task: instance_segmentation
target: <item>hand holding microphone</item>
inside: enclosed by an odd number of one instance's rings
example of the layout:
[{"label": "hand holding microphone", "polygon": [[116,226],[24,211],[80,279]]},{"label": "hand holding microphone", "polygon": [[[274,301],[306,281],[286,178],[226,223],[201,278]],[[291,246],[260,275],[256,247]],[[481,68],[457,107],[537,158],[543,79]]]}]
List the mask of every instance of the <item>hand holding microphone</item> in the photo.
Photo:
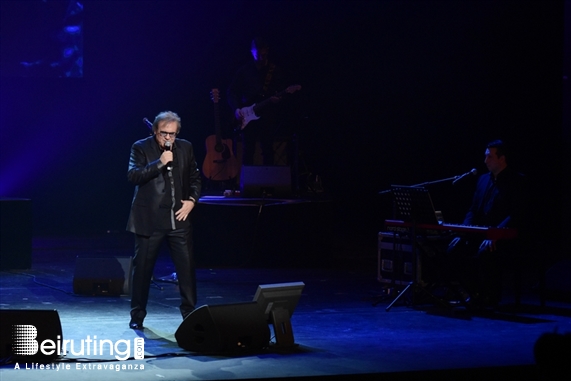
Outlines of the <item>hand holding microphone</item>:
[{"label": "hand holding microphone", "polygon": [[165,165],[167,166],[167,170],[172,171],[173,153],[171,149],[171,144],[173,144],[169,141],[167,141],[164,146],[165,150],[163,152],[160,157],[160,161]]}]

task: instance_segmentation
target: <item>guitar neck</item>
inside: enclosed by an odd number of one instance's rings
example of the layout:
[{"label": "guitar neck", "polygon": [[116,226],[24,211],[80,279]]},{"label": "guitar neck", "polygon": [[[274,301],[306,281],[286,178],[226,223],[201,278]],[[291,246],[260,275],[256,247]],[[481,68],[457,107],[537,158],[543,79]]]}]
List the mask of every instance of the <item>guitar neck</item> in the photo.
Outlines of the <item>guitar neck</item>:
[{"label": "guitar neck", "polygon": [[216,135],[217,143],[218,145],[221,141],[221,128],[220,115],[219,104],[220,103],[216,102],[213,105],[214,111],[214,115],[215,133]]},{"label": "guitar neck", "polygon": [[255,104],[254,108],[254,112],[256,112],[262,109],[270,103],[272,97],[281,97],[287,94],[287,89],[286,89],[272,96],[271,96],[260,102]]}]

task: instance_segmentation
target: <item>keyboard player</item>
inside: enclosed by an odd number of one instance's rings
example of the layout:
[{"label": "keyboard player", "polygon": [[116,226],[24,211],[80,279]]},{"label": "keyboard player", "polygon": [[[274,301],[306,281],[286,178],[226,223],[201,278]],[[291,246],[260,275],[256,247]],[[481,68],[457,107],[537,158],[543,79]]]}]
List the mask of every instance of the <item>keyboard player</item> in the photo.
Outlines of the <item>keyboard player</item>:
[{"label": "keyboard player", "polygon": [[468,305],[476,309],[496,307],[501,300],[502,282],[502,270],[505,266],[514,267],[515,261],[521,261],[521,257],[516,257],[524,246],[523,241],[527,235],[526,231],[529,208],[527,179],[508,165],[508,153],[506,145],[500,139],[489,143],[486,148],[484,162],[489,172],[479,177],[471,206],[466,215],[463,224],[467,225],[488,226],[503,228],[514,228],[518,230],[518,238],[502,240],[488,239],[468,235],[456,238],[450,243],[448,254],[452,268],[452,275],[461,280],[461,286],[469,293]]}]

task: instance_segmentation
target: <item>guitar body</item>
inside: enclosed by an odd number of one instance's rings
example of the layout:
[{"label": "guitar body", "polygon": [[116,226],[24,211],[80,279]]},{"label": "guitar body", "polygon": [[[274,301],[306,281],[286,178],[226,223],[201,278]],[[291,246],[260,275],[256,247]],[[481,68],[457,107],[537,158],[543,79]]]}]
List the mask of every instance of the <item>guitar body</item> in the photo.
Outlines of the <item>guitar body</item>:
[{"label": "guitar body", "polygon": [[203,173],[206,178],[215,181],[223,181],[232,179],[238,176],[240,169],[240,164],[234,155],[232,149],[232,139],[222,139],[218,140],[216,135],[211,135],[206,138],[206,151],[207,151],[203,165]]},{"label": "guitar body", "polygon": [[240,111],[242,115],[241,124],[241,129],[244,129],[247,125],[251,121],[259,119],[260,117],[256,115],[254,108],[257,104],[253,104],[253,105],[241,108]]},{"label": "guitar body", "polygon": [[208,136],[205,143],[207,152],[203,165],[203,175],[210,180],[217,181],[224,181],[236,178],[240,170],[240,164],[234,155],[232,149],[233,143],[231,139],[221,139],[221,131],[219,109],[219,89],[211,89],[211,98],[214,105],[215,135]]}]

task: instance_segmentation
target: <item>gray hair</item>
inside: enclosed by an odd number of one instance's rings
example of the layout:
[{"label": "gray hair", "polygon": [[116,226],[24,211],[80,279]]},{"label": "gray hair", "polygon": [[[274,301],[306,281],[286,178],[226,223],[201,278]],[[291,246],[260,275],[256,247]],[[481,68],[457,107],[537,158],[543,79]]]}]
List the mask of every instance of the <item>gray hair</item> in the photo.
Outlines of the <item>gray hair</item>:
[{"label": "gray hair", "polygon": [[165,121],[169,122],[173,121],[177,122],[177,135],[180,131],[181,127],[181,118],[175,112],[169,111],[163,111],[156,116],[154,121],[153,124],[153,132],[157,133],[159,123],[163,121]]}]

